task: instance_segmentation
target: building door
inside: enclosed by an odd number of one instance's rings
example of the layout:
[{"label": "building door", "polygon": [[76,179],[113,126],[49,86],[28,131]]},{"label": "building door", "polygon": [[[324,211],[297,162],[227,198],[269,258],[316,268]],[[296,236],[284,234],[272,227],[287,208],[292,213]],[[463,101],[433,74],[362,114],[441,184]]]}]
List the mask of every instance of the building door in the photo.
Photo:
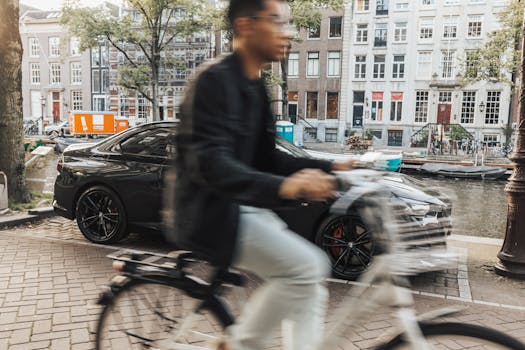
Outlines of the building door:
[{"label": "building door", "polygon": [[403,136],[403,131],[401,130],[388,130],[388,141],[387,145],[390,146],[400,147],[402,146]]},{"label": "building door", "polygon": [[439,104],[438,107],[437,124],[443,126],[443,131],[448,132],[450,128],[451,111],[452,105],[450,104]]},{"label": "building door", "polygon": [[354,105],[353,108],[353,127],[357,127],[358,128],[363,126],[363,116],[364,106],[362,105]]},{"label": "building door", "polygon": [[288,106],[288,116],[291,122],[295,124],[296,124],[297,120],[297,103],[289,103]]},{"label": "building door", "polygon": [[59,123],[61,119],[60,112],[60,92],[52,92],[52,109],[53,121],[55,124]]}]

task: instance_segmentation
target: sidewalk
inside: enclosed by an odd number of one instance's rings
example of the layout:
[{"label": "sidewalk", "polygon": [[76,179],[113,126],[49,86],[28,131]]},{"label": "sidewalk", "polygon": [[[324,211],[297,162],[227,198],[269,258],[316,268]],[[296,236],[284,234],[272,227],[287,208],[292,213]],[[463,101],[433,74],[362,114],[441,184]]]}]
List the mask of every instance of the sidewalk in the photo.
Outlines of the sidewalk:
[{"label": "sidewalk", "polygon": [[[51,218],[40,224],[0,231],[0,350],[31,349],[94,349],[94,327],[100,308],[95,303],[101,287],[106,284],[112,275],[111,263],[105,256],[118,247],[104,247],[85,242],[72,222],[58,218]],[[501,330],[525,341],[525,282],[512,280],[495,275],[492,270],[499,248],[497,240],[473,239],[454,235],[449,244],[457,249],[463,249],[468,255],[457,269],[436,273],[422,275],[414,279],[413,286],[418,311],[422,312],[446,306],[463,305],[468,309],[452,318],[457,321],[481,324]],[[389,312],[381,310],[347,336],[354,344],[347,349],[365,348],[393,324]],[[165,252],[167,247],[157,238],[141,237],[128,242],[124,246],[138,249]],[[331,296],[329,316],[333,314],[338,302],[352,284],[345,281],[331,280],[329,284]],[[280,348],[275,342],[273,349]]]}]

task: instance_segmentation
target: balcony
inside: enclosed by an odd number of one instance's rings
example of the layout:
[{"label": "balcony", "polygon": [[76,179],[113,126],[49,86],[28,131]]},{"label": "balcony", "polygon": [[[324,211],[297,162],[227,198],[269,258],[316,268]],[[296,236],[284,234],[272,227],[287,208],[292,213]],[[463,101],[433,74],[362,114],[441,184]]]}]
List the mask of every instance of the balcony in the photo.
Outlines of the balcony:
[{"label": "balcony", "polygon": [[376,10],[376,16],[387,16],[389,12],[388,9],[384,9],[378,8]]},{"label": "balcony", "polygon": [[376,38],[374,40],[374,47],[386,47],[387,45],[387,41],[386,39]]}]

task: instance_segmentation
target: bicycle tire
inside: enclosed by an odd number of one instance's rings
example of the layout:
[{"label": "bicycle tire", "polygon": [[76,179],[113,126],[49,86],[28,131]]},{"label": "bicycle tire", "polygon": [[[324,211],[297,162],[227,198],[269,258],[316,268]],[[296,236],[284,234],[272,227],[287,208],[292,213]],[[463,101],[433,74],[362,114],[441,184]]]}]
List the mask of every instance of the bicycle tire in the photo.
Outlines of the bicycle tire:
[{"label": "bicycle tire", "polygon": [[[195,314],[196,319],[193,325],[184,336],[176,341],[174,336],[182,322],[195,308],[200,301],[189,297],[182,289],[178,288],[176,281],[170,280],[169,283],[164,283],[157,278],[156,280],[131,279],[118,289],[103,308],[99,318],[96,330],[96,350],[119,349],[129,349],[129,350],[150,348],[161,349],[211,349],[216,344],[222,333],[222,327],[213,311],[207,309]],[[160,301],[164,305],[159,305]]]},{"label": "bicycle tire", "polygon": [[[477,349],[498,349],[521,350],[525,350],[525,345],[516,339],[502,332],[489,328],[472,324],[468,324],[447,322],[448,323],[419,323],[423,336],[428,340],[435,336],[444,336],[447,342],[455,341],[450,337],[455,336],[463,337],[463,343],[469,339],[470,346],[479,342],[479,347],[474,347]],[[376,350],[409,349],[404,346],[408,345],[403,335],[398,335],[387,343],[376,348]],[[463,347],[453,347],[456,349],[463,349]],[[490,345],[492,347],[480,347]]]}]

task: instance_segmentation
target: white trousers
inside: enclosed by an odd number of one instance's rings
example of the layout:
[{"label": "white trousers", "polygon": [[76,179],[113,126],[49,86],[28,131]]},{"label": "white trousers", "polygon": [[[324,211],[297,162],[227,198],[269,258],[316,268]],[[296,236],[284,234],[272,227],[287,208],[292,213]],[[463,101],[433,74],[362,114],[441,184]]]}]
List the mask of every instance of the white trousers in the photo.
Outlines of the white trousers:
[{"label": "white trousers", "polygon": [[233,350],[262,350],[274,334],[273,330],[280,329],[283,318],[290,321],[293,330],[291,338],[293,350],[303,350],[316,349],[322,339],[328,294],[324,281],[330,270],[330,263],[324,252],[312,243],[289,230],[284,222],[276,214],[269,210],[250,207],[241,207],[237,249],[234,261],[235,266],[253,272],[264,280],[264,284],[251,296],[236,324],[230,330],[232,336]]}]

